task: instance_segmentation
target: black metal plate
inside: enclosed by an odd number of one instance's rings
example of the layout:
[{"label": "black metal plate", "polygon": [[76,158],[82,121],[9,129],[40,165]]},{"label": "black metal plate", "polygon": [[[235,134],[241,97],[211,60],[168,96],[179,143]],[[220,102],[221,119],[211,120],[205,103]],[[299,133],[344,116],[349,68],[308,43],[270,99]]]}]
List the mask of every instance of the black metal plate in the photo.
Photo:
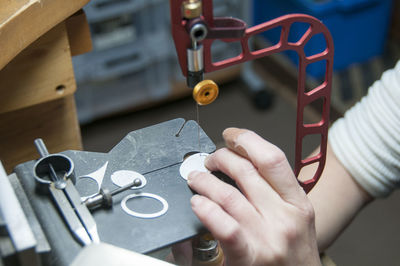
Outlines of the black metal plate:
[{"label": "black metal plate", "polygon": [[[85,194],[89,194],[89,187],[80,187],[79,177],[86,176],[108,163],[101,187],[111,190],[117,188],[112,182],[110,176],[117,170],[130,170],[138,172],[145,176],[148,184],[138,191],[159,195],[167,200],[169,207],[168,212],[158,218],[146,219],[130,216],[122,210],[120,202],[124,196],[134,193],[131,189],[114,197],[114,204],[112,209],[99,209],[92,212],[97,224],[101,241],[141,253],[147,253],[194,236],[204,228],[193,213],[190,206],[190,199],[193,193],[188,187],[185,180],[179,175],[179,168],[186,154],[198,151],[198,132],[199,128],[196,122],[182,119],[176,119],[131,132],[107,154],[81,151],[67,151],[63,153],[71,158],[75,165],[75,174],[78,179],[78,190]],[[34,160],[17,166],[15,171],[20,179],[51,244],[54,253],[51,260],[55,264],[68,264],[77,254],[81,247],[68,230],[53,203],[45,196],[36,193],[32,169]],[[200,152],[212,153],[216,147],[200,127]],[[132,201],[140,203],[140,210],[152,212],[160,208],[159,203],[151,199],[145,200],[139,198]]]}]

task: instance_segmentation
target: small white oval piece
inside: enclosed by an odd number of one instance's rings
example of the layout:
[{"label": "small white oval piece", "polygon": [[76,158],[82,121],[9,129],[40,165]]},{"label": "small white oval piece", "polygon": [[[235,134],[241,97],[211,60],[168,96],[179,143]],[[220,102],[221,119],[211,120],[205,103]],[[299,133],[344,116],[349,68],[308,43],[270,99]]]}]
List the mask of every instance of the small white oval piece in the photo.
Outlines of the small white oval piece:
[{"label": "small white oval piece", "polygon": [[181,177],[187,180],[189,174],[194,171],[205,172],[211,172],[204,166],[205,158],[210,154],[206,153],[197,153],[195,154],[190,156],[184,160],[180,167],[180,173]]},{"label": "small white oval piece", "polygon": [[133,187],[130,189],[137,189],[142,188],[146,185],[147,181],[145,177],[139,173],[134,171],[126,170],[120,170],[115,172],[111,175],[111,179],[113,183],[117,186],[122,187],[131,183],[137,178],[141,179],[142,184],[138,187]]}]

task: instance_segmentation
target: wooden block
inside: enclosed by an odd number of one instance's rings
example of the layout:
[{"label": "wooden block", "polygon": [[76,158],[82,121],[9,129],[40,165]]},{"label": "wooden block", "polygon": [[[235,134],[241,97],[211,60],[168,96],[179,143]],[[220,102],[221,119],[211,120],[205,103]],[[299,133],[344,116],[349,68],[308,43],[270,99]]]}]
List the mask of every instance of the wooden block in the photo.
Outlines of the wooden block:
[{"label": "wooden block", "polygon": [[17,56],[4,68],[0,72],[0,113],[8,112],[22,108],[64,97],[73,93],[76,89],[67,33],[65,23],[62,22],[37,40]]},{"label": "wooden block", "polygon": [[92,44],[89,25],[87,21],[86,16],[83,10],[80,10],[66,20],[66,24],[71,53],[72,57],[73,56],[81,54],[88,52],[92,50]]},{"label": "wooden block", "polygon": [[0,114],[0,152],[0,159],[9,174],[17,164],[34,159],[39,157],[33,142],[37,138],[42,138],[47,146],[50,153],[54,153],[70,149],[78,150],[82,149],[80,130],[77,119],[75,103],[73,95],[56,100],[11,112]]},{"label": "wooden block", "polygon": [[58,24],[82,8],[90,0],[20,0],[16,1],[6,0],[0,0],[0,31],[1,35],[0,42],[0,70],[18,54],[41,36]]}]

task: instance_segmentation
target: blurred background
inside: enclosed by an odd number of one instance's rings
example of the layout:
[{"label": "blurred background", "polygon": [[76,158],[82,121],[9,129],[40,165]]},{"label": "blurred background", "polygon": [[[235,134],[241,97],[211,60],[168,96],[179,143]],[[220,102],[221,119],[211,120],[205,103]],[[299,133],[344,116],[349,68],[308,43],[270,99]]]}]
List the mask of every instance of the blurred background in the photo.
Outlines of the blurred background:
[{"label": "blurred background", "polygon": [[[168,0],[92,0],[84,9],[91,28],[93,52],[74,57],[73,62],[78,89],[75,95],[85,150],[107,152],[123,138],[128,132],[178,117],[196,120],[196,105],[181,73],[171,35]],[[374,80],[379,79],[383,71],[393,67],[400,58],[400,0],[255,0],[251,1],[231,0],[214,0],[214,16],[231,16],[245,20],[250,25],[255,25],[289,13],[304,13],[317,17],[330,29],[335,45],[334,77],[332,93],[331,121],[335,120],[364,95]],[[215,103],[200,108],[200,125],[219,148],[223,145],[221,134],[223,129],[232,126],[252,129],[285,151],[290,161],[293,163],[296,113],[297,54],[288,52],[229,68],[207,75],[220,85],[220,95]],[[396,192],[387,199],[375,201],[363,211],[327,252],[338,265],[400,265],[400,234],[397,229],[400,222],[400,194]],[[212,47],[213,62],[239,55],[241,51],[239,43],[227,43],[216,41]],[[281,33],[278,27],[251,39],[254,50],[276,43]],[[325,64],[320,62],[307,67],[307,86],[314,87],[324,81]],[[315,54],[325,48],[324,37],[315,35],[306,46],[306,53]],[[318,121],[322,104],[306,108],[305,118],[309,121]],[[289,40],[294,41],[304,34],[305,26],[296,22],[290,29]],[[310,140],[305,152],[311,152],[320,140]]]}]

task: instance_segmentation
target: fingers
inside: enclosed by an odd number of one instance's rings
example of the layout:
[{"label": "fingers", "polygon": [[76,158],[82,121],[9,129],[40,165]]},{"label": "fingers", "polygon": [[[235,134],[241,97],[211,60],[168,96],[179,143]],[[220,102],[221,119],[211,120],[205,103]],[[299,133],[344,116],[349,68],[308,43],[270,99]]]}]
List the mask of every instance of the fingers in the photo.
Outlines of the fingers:
[{"label": "fingers", "polygon": [[191,200],[192,209],[199,219],[215,238],[219,240],[221,244],[224,248],[224,252],[227,257],[235,258],[247,250],[247,244],[244,240],[244,234],[238,222],[222,209],[219,205],[203,196],[198,195],[194,195]]},{"label": "fingers", "polygon": [[250,161],[228,149],[221,149],[208,156],[206,163],[207,168],[212,171],[220,171],[231,177],[236,183],[242,192],[246,197],[259,211],[266,208],[270,204],[274,204],[279,199],[279,195],[274,191],[266,181],[258,172],[258,171]]},{"label": "fingers", "polygon": [[198,172],[194,172],[189,175],[188,181],[188,185],[195,191],[211,200],[217,204],[236,220],[240,223],[252,224],[253,218],[257,213],[255,209],[237,189],[222,181],[211,174],[207,173]]},{"label": "fingers", "polygon": [[304,200],[306,200],[306,196],[303,190],[298,183],[286,158],[285,154],[278,148],[274,145],[268,142],[253,132],[248,130],[233,128],[228,128],[222,133],[228,147],[242,156],[248,159],[253,163],[260,173],[265,179],[284,200],[296,206],[301,205]]}]

